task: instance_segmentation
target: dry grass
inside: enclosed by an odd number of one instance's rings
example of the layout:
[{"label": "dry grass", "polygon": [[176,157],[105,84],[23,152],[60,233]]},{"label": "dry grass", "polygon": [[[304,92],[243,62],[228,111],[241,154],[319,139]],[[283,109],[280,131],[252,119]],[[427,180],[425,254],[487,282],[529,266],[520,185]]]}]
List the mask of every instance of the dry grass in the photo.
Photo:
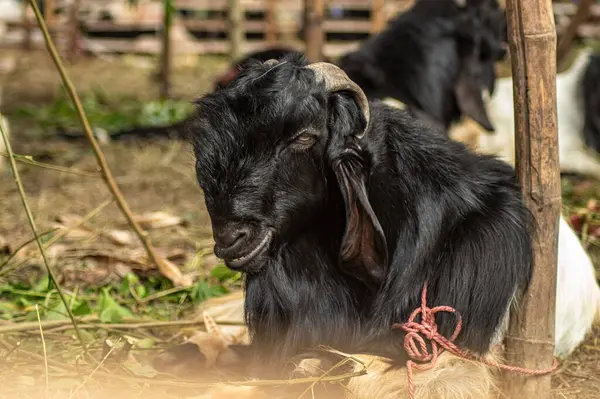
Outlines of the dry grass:
[{"label": "dry grass", "polygon": [[[179,142],[161,142],[141,145],[116,143],[104,148],[108,162],[132,210],[137,214],[160,211],[183,217],[189,225],[150,230],[152,240],[158,249],[167,253],[176,250],[183,254],[177,263],[189,265],[197,252],[207,248],[210,256],[211,232],[201,192],[194,178],[192,154],[187,144]],[[40,231],[51,229],[57,217],[68,215],[84,216],[111,196],[101,179],[81,176],[20,164],[19,168]],[[147,381],[149,370],[143,366],[148,361],[149,351],[133,347],[134,358],[141,364],[119,364],[109,357],[77,393],[74,398],[169,398],[198,396],[204,389],[199,387],[186,387],[173,376],[157,376]],[[40,398],[45,390],[44,360],[39,330],[0,336],[0,384],[3,398]],[[151,82],[149,69],[132,67],[130,62],[115,60],[84,60],[69,68],[76,87],[81,92],[100,86],[116,95],[135,95],[142,99],[156,98],[158,86]],[[24,104],[41,104],[55,98],[59,91],[58,77],[48,56],[42,52],[19,55],[19,67],[10,78],[4,90],[4,110],[8,113]],[[70,240],[54,258],[53,264],[68,289],[82,285],[98,287],[123,277],[114,263],[88,260],[85,269],[73,251],[108,251],[114,253],[125,250],[93,235],[82,240]],[[47,329],[44,333],[48,355],[50,398],[64,398],[91,375],[97,366],[82,360],[80,348],[68,331]],[[600,396],[600,330],[596,329],[579,351],[565,361],[554,379],[554,385],[560,398],[595,398]],[[28,131],[35,127],[25,121],[12,126],[12,140],[17,153],[31,155],[42,161],[92,173],[96,173],[96,162],[88,147],[54,140],[40,140]],[[15,188],[9,173],[5,171],[0,173],[0,195],[2,206],[0,221],[0,243],[4,240],[13,248],[32,237]],[[223,64],[222,60],[201,57],[196,66],[177,67],[174,73],[174,92],[177,97],[191,99],[211,88],[212,79]],[[126,223],[114,202],[88,223],[92,231],[126,229]],[[180,339],[181,328],[145,329],[134,332],[157,339],[157,348]],[[111,331],[88,329],[91,348],[98,362],[106,355],[105,341]],[[11,279],[35,279],[40,277],[40,268],[29,266],[9,274]],[[215,260],[209,256],[194,264],[196,276],[203,276],[214,264]]]}]

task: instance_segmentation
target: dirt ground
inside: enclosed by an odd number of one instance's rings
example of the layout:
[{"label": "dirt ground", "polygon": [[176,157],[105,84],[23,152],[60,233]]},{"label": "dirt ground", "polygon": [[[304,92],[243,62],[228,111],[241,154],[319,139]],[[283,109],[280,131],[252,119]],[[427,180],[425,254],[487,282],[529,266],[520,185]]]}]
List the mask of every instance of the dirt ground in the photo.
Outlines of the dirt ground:
[{"label": "dirt ground", "polygon": [[[151,237],[158,249],[167,252],[181,249],[189,259],[201,248],[210,246],[211,232],[201,193],[194,178],[192,154],[187,144],[180,142],[158,142],[149,144],[111,144],[103,147],[109,164],[132,210],[137,214],[161,211],[184,218],[186,225],[152,230]],[[20,169],[27,194],[40,231],[51,229],[57,217],[69,215],[85,215],[111,196],[101,178],[76,175],[20,164]],[[152,99],[157,97],[157,84],[151,80],[152,70],[146,66],[147,60],[128,58],[83,59],[68,69],[80,93],[100,86],[114,95],[134,95],[142,99]],[[17,70],[4,79],[2,110],[8,115],[24,104],[36,105],[46,103],[56,98],[60,87],[58,76],[45,52],[23,54],[10,51],[7,56],[15,56],[18,62]],[[35,159],[89,173],[97,172],[95,159],[88,145],[68,143],[38,135],[34,126],[26,121],[20,120],[13,123],[11,140],[17,153],[32,155]],[[600,329],[596,328],[577,352],[561,363],[560,371],[554,376],[554,385],[558,397],[573,398],[600,398]],[[0,174],[0,238],[13,247],[31,238],[31,233],[11,175],[6,167]],[[173,73],[173,92],[175,97],[191,100],[212,87],[212,78],[224,67],[224,59],[201,57],[192,65],[178,65]],[[103,210],[100,216],[90,220],[89,225],[99,230],[123,228],[125,222],[114,202]],[[89,284],[101,284],[106,274],[84,276]],[[207,257],[204,265],[194,272],[204,274],[204,266],[215,264],[215,260]],[[600,262],[595,258],[596,267],[600,266]]]}]

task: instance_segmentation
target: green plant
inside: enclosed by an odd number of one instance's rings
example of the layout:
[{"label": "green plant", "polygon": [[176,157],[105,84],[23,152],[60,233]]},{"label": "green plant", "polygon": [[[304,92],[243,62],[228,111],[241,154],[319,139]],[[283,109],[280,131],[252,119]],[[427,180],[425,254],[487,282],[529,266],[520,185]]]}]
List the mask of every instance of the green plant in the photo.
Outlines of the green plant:
[{"label": "green plant", "polygon": [[[115,132],[141,126],[159,126],[166,125],[183,120],[192,111],[192,106],[188,101],[168,100],[141,101],[131,98],[121,98],[111,99],[103,89],[96,89],[82,96],[82,105],[93,128],[100,128],[110,132]],[[39,126],[42,131],[75,130],[81,128],[77,113],[68,95],[63,90],[53,103],[42,106],[26,106],[19,108],[13,113],[13,117],[27,119]]]}]

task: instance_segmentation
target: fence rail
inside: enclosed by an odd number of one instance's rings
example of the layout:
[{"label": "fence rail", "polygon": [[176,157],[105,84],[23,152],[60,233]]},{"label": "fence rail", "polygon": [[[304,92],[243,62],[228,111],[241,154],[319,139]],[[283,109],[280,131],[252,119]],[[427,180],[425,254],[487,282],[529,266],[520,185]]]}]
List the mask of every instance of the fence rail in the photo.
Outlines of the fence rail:
[{"label": "fence rail", "polygon": [[[115,8],[116,0],[83,0],[80,15],[81,34],[78,44],[80,49],[94,53],[136,53],[159,54],[161,50],[162,8],[157,7],[157,1],[139,0],[136,6],[125,6],[126,0],[121,1],[120,8]],[[321,24],[325,36],[324,55],[333,57],[357,47],[360,41],[383,28],[390,18],[412,6],[415,0],[325,0],[325,16]],[[227,53],[230,46],[227,35],[229,27],[227,16],[228,0],[175,0],[177,12],[173,37],[173,54],[184,54]],[[245,38],[241,51],[246,52],[279,42],[304,51],[305,47],[303,40],[304,0],[240,0],[245,17],[242,23]],[[24,43],[31,47],[41,44],[30,39],[39,32],[30,18],[11,22],[6,25],[9,32],[20,32],[21,38],[4,41],[0,35],[0,46],[17,46]],[[600,3],[592,6],[588,20],[578,28],[577,37],[600,39]],[[553,2],[558,36],[562,33],[577,10],[577,4],[570,1]],[[63,15],[55,16],[53,29],[59,42],[65,46],[68,41],[65,37],[72,29],[66,18],[68,14],[63,8]]]}]

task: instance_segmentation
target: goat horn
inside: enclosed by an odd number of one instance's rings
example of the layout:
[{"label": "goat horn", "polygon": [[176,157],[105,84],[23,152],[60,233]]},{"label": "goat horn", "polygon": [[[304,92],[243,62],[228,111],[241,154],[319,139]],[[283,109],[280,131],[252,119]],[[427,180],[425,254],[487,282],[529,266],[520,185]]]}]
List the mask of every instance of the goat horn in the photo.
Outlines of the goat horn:
[{"label": "goat horn", "polygon": [[279,61],[275,59],[270,59],[266,61],[265,60],[264,65],[265,65],[270,67],[276,65]]},{"label": "goat horn", "polygon": [[323,81],[328,92],[347,91],[352,93],[358,105],[361,110],[366,121],[366,126],[364,131],[359,135],[357,135],[358,138],[362,138],[366,132],[370,121],[370,111],[368,99],[360,87],[355,82],[351,80],[343,70],[335,65],[325,62],[319,62],[308,65],[307,68],[313,70],[315,73],[318,81]]}]

